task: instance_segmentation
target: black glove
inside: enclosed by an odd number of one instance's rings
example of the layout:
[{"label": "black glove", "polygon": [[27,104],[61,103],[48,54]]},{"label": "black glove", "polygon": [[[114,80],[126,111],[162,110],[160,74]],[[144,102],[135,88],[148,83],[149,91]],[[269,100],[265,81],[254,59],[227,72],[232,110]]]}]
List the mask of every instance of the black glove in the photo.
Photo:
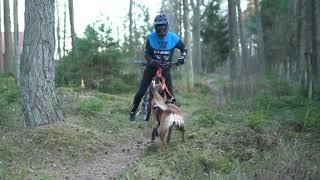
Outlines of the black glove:
[{"label": "black glove", "polygon": [[178,59],[178,64],[182,65],[183,64],[185,63],[185,58],[187,54],[186,53],[185,51],[184,53],[182,53]]}]

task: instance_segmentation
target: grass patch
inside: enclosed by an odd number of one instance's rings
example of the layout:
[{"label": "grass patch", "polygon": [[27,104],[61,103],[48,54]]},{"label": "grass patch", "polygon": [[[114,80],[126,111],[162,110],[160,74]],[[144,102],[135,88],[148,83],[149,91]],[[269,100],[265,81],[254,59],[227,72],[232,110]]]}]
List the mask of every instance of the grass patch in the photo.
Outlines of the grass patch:
[{"label": "grass patch", "polygon": [[[266,84],[254,86],[263,88],[253,96],[237,97],[218,106],[210,106],[216,99],[213,92],[208,91],[207,86],[200,83],[213,82],[221,83],[219,79],[212,80],[208,79],[198,83],[194,94],[183,91],[179,91],[178,97],[184,111],[188,114],[186,123],[187,137],[187,142],[181,145],[179,135],[173,135],[172,141],[167,151],[160,153],[158,144],[150,146],[145,157],[132,168],[121,175],[120,179],[204,179],[249,179],[271,177],[283,179],[287,177],[306,175],[306,172],[310,172],[310,177],[318,177],[320,157],[319,152],[315,146],[320,144],[313,139],[304,140],[300,146],[295,143],[297,137],[305,138],[311,132],[310,138],[318,134],[319,120],[319,103],[315,101],[311,103],[299,94],[298,87],[288,83],[274,82],[270,80],[262,81]],[[303,125],[303,131],[296,131],[295,127]],[[304,153],[310,142],[313,148]],[[312,163],[302,163],[310,161],[310,155]],[[177,87],[185,87],[181,85]]]}]

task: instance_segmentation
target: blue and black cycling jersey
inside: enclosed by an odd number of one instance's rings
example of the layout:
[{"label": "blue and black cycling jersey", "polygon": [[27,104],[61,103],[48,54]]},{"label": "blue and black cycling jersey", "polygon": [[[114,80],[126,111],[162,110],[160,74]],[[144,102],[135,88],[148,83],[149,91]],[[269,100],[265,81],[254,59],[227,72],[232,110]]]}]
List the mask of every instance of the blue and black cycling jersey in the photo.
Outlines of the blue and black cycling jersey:
[{"label": "blue and black cycling jersey", "polygon": [[187,50],[184,44],[179,37],[179,36],[172,32],[168,32],[167,35],[162,38],[158,36],[156,32],[153,32],[147,36],[146,47],[145,53],[144,55],[145,57],[148,61],[153,60],[158,60],[164,62],[170,62],[172,61],[172,57],[174,53],[175,48],[179,48],[181,53],[186,52],[187,52]]}]

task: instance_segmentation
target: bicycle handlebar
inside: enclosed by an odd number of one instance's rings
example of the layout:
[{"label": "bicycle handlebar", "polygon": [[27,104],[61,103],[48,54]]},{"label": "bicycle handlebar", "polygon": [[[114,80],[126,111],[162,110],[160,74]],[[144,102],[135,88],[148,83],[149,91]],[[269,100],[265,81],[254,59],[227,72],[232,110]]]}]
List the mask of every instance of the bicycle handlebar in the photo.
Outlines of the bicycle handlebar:
[{"label": "bicycle handlebar", "polygon": [[[159,65],[161,67],[166,67],[170,66],[171,67],[173,65],[177,66],[181,65],[177,62],[159,62],[158,66]],[[150,66],[154,64],[148,61],[134,61],[135,64],[138,64],[144,66]]]}]

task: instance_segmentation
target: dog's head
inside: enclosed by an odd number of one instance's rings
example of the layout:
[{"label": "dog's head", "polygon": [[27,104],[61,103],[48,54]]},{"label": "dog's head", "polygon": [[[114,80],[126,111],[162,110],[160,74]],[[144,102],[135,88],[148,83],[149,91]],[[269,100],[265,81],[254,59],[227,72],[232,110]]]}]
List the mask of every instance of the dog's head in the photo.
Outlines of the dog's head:
[{"label": "dog's head", "polygon": [[161,94],[162,94],[164,90],[165,82],[164,78],[156,77],[155,76],[152,80],[151,85],[151,92],[157,92]]}]

